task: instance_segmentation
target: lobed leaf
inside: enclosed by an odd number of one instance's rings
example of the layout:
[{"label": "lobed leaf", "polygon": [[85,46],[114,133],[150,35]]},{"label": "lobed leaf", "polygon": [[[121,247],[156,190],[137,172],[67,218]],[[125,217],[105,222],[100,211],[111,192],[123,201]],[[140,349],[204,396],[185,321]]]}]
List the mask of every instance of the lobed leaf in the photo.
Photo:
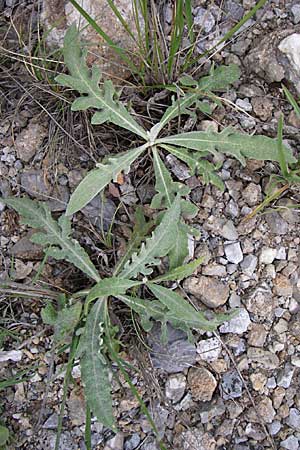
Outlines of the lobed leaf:
[{"label": "lobed leaf", "polygon": [[46,203],[38,203],[26,198],[12,198],[0,200],[16,210],[20,215],[22,219],[22,223],[34,228],[38,228],[43,230],[43,232],[37,232],[32,235],[31,241],[44,246],[50,246],[47,251],[47,255],[59,260],[63,259],[73,264],[79,269],[97,282],[101,281],[98,272],[86,252],[77,241],[70,237],[71,225],[69,218],[64,215],[60,216],[58,223],[52,218],[51,213]]},{"label": "lobed leaf", "polygon": [[175,268],[171,270],[165,274],[151,280],[149,283],[160,283],[164,281],[180,281],[192,275],[194,272],[199,266],[203,261],[203,257],[201,257],[189,263]]},{"label": "lobed leaf", "polygon": [[67,209],[66,214],[71,215],[77,212],[87,204],[112,181],[116,180],[118,175],[123,171],[126,173],[130,170],[130,166],[145,149],[145,145],[131,150],[121,155],[117,155],[109,158],[106,164],[98,163],[96,168],[89,172],[77,187],[71,196]]},{"label": "lobed leaf", "polygon": [[59,75],[54,79],[62,85],[78,91],[82,96],[74,101],[72,105],[72,110],[85,110],[89,108],[95,108],[100,110],[93,115],[92,124],[101,124],[105,122],[110,122],[131,131],[142,138],[147,139],[146,131],[136,122],[120,101],[113,85],[111,81],[105,81],[102,88],[98,87],[102,75],[98,67],[93,66],[91,72],[86,63],[86,52],[82,51],[79,33],[74,23],[67,31],[65,35],[63,51],[65,63],[71,75]]},{"label": "lobed leaf", "polygon": [[153,225],[153,220],[146,221],[143,213],[143,209],[140,205],[136,210],[135,217],[135,223],[132,234],[130,237],[125,253],[118,263],[114,271],[114,275],[118,275],[122,269],[124,265],[131,257],[133,253],[137,251],[140,245],[147,235]]},{"label": "lobed leaf", "polygon": [[213,319],[207,319],[202,312],[196,310],[181,296],[175,292],[159,285],[149,283],[149,288],[155,296],[168,310],[165,318],[174,326],[188,332],[191,328],[209,331],[213,331],[225,320],[226,316],[228,321],[228,316],[224,315],[215,315]]},{"label": "lobed leaf", "polygon": [[164,215],[160,223],[153,232],[151,237],[147,239],[145,243],[142,244],[140,251],[133,254],[131,260],[127,262],[119,277],[126,278],[133,278],[137,276],[137,274],[141,273],[146,276],[151,274],[153,270],[150,266],[157,265],[161,262],[159,258],[166,256],[169,252],[177,238],[176,231],[177,233],[177,227],[180,217],[180,197],[176,197],[176,198],[171,206]]},{"label": "lobed leaf", "polygon": [[[155,177],[156,182],[155,187],[157,194],[153,198],[150,207],[154,209],[167,208],[171,206],[174,200],[176,195],[182,196],[186,195],[190,192],[190,188],[183,184],[178,182],[174,182],[169,172],[162,161],[156,148],[153,149],[153,154]],[[182,199],[181,202],[181,209],[183,213],[185,212],[189,213],[189,217],[193,217],[197,214],[198,210],[192,203]]]},{"label": "lobed leaf", "polygon": [[116,277],[110,277],[101,280],[93,287],[90,290],[85,303],[85,308],[86,312],[90,303],[97,298],[101,298],[111,296],[117,296],[120,294],[125,294],[127,290],[133,287],[141,284],[140,282],[122,278]]},{"label": "lobed leaf", "polygon": [[231,64],[227,66],[220,66],[216,68],[213,66],[208,76],[203,77],[199,80],[197,88],[205,92],[210,91],[216,92],[219,91],[225,91],[228,87],[234,83],[239,80],[241,73],[239,66],[235,64]]},{"label": "lobed leaf", "polygon": [[168,151],[178,158],[185,162],[191,170],[191,175],[197,174],[202,175],[204,183],[211,183],[215,185],[219,189],[223,191],[225,187],[222,180],[215,171],[217,168],[207,160],[203,159],[204,153],[192,152],[185,148],[180,148],[168,145],[162,144],[161,147]]},{"label": "lobed leaf", "polygon": [[211,71],[209,75],[200,79],[198,82],[192,79],[192,77],[188,76],[181,77],[179,81],[185,86],[192,87],[194,91],[185,93],[183,97],[177,99],[172,101],[172,105],[167,108],[163,116],[158,124],[154,125],[150,132],[151,136],[155,139],[163,128],[173,119],[183,114],[190,114],[189,108],[193,105],[196,104],[199,109],[209,113],[209,105],[205,106],[202,102],[197,103],[199,98],[208,92],[226,90],[230,85],[238,80],[240,76],[240,70],[238,66],[234,64],[231,64],[227,66],[221,66]]},{"label": "lobed leaf", "polygon": [[[233,156],[237,159],[244,165],[246,164],[246,158],[250,158],[260,160],[267,160],[278,161],[277,140],[265,136],[257,135],[248,135],[235,132],[231,129],[227,128],[220,133],[212,132],[198,131],[179,134],[157,140],[155,144],[169,144],[194,150],[216,154],[218,151]],[[284,151],[287,161],[292,163],[296,161],[292,154],[291,150],[284,146]]]},{"label": "lobed leaf", "polygon": [[93,306],[87,318],[85,329],[82,337],[80,345],[82,352],[80,359],[81,373],[86,398],[89,406],[96,417],[104,425],[116,432],[115,420],[113,415],[111,391],[111,383],[109,377],[109,368],[104,356],[101,352],[101,344],[103,325],[105,320],[106,304],[105,300],[99,299]]}]

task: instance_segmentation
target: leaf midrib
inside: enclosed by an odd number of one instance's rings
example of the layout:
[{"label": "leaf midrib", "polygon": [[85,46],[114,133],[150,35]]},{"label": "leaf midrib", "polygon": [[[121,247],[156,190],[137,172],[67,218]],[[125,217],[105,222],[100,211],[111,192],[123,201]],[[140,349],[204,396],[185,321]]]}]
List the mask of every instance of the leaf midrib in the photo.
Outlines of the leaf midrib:
[{"label": "leaf midrib", "polygon": [[127,126],[129,126],[131,130],[134,129],[136,134],[142,137],[146,140],[147,140],[147,136],[146,132],[145,132],[130,121],[121,114],[119,112],[117,108],[114,108],[100,96],[95,92],[91,89],[89,83],[87,83],[85,79],[82,75],[80,71],[77,71],[78,76],[79,78],[87,88],[88,92],[94,96],[95,96],[98,101],[108,109],[120,118],[123,122],[127,123]]},{"label": "leaf midrib", "polygon": [[[47,222],[45,218],[42,215],[37,218],[44,224],[45,229],[50,231],[57,239],[61,243],[61,247],[67,249],[74,255],[76,259],[80,260],[83,265],[87,269],[87,273],[98,283],[101,279],[97,273],[97,272],[92,269],[80,255],[75,251],[74,252],[73,246],[68,243],[69,240],[63,240],[60,235],[55,229],[56,228],[51,226],[51,222]],[[28,206],[31,211],[33,215],[36,215],[36,211],[35,209]]]}]

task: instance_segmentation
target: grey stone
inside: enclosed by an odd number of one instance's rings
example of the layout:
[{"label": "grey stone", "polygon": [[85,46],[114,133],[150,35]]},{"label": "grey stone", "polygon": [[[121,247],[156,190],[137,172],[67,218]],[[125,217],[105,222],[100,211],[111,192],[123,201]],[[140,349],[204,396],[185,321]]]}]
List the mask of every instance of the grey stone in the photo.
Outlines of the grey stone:
[{"label": "grey stone", "polygon": [[280,363],[279,358],[275,354],[263,349],[254,347],[249,347],[247,351],[247,355],[249,362],[253,362],[255,363],[260,367],[269,370],[273,370],[278,368]]},{"label": "grey stone", "polygon": [[175,373],[183,371],[186,368],[191,366],[195,363],[197,358],[196,347],[188,341],[186,333],[180,330],[175,329],[169,324],[167,324],[168,338],[167,343],[165,344],[161,342],[162,337],[161,330],[161,326],[156,322],[148,336],[148,342],[151,348],[150,356],[154,367],[165,371],[168,373]]},{"label": "grey stone", "polygon": [[98,195],[88,204],[83,208],[82,207],[81,211],[92,223],[95,226],[101,231],[105,231],[109,230],[112,224],[116,209],[114,202],[110,199],[104,198],[100,195]]},{"label": "grey stone", "polygon": [[108,441],[107,441],[105,445],[104,450],[123,450],[124,440],[124,435],[122,432],[118,432],[115,436]]},{"label": "grey stone", "polygon": [[214,28],[215,24],[215,19],[213,15],[210,11],[205,9],[201,7],[197,7],[194,11],[194,25],[202,29],[205,33],[208,33]]},{"label": "grey stone", "polygon": [[289,76],[290,80],[294,83],[299,94],[300,92],[300,80],[299,82],[300,76],[300,33],[293,33],[283,39],[280,43],[278,47],[281,52],[286,55],[289,62]]},{"label": "grey stone", "polygon": [[293,20],[294,24],[298,24],[300,21],[300,4],[296,4],[291,7],[291,11],[293,15]]},{"label": "grey stone", "polygon": [[295,369],[296,368],[289,364],[287,364],[284,368],[280,370],[277,376],[277,385],[287,389],[288,388],[290,387],[295,370]]},{"label": "grey stone", "polygon": [[252,110],[252,106],[248,98],[242,99],[238,98],[236,101],[236,105],[243,110],[247,112],[251,112]]},{"label": "grey stone", "polygon": [[216,338],[210,338],[208,339],[203,339],[197,343],[197,352],[201,360],[209,362],[215,361],[219,356],[221,353],[222,348],[220,343],[218,339]]},{"label": "grey stone", "polygon": [[254,206],[261,202],[262,196],[261,191],[261,187],[257,184],[250,182],[247,186],[242,192],[242,196],[249,206]]},{"label": "grey stone", "polygon": [[299,410],[295,408],[291,408],[290,411],[289,418],[288,416],[287,423],[288,425],[293,428],[299,432],[300,430],[300,412]]},{"label": "grey stone", "polygon": [[20,181],[21,185],[26,192],[30,195],[40,200],[48,200],[49,194],[48,187],[45,182],[45,175],[43,170],[32,170],[22,173]]},{"label": "grey stone", "polygon": [[178,179],[182,181],[187,179],[191,177],[190,171],[186,164],[182,162],[172,154],[168,154],[170,155],[167,155],[166,160],[171,171]]},{"label": "grey stone", "polygon": [[260,259],[260,264],[272,264],[277,255],[277,249],[275,249],[267,247],[263,247],[261,251],[259,261]]},{"label": "grey stone", "polygon": [[[102,73],[108,78],[112,78],[118,80],[125,78],[131,75],[131,70],[127,68],[119,54],[110,47],[94,29],[91,25],[89,27],[87,22],[72,4],[69,1],[45,0],[42,3],[42,13],[41,18],[46,36],[46,43],[50,46],[56,48],[63,45],[63,39],[66,31],[70,25],[74,23],[81,28],[81,37],[88,42],[89,50],[88,61],[95,64],[100,67]],[[106,0],[85,0],[81,5],[90,16],[95,19],[105,33],[113,38],[117,36],[117,45],[126,50],[132,55],[138,53],[138,34],[136,24],[136,17],[132,2],[125,0],[115,0],[114,4],[119,11],[136,39],[132,39],[119,20],[111,8]],[[138,21],[142,30],[143,28],[143,20]]]},{"label": "grey stone", "polygon": [[220,234],[222,237],[230,241],[234,241],[238,239],[238,234],[236,228],[234,224],[231,220],[227,220],[221,229]]},{"label": "grey stone", "polygon": [[223,399],[225,400],[237,398],[241,397],[243,392],[243,383],[240,377],[236,371],[232,370],[233,371],[229,371],[222,375],[220,387],[220,391]]},{"label": "grey stone", "polygon": [[227,0],[225,4],[225,10],[228,14],[230,18],[234,19],[236,21],[240,21],[244,14],[244,9],[239,2],[236,2],[231,0]]},{"label": "grey stone", "polygon": [[243,129],[251,129],[255,127],[256,126],[256,122],[254,118],[252,117],[250,117],[246,116],[248,117],[243,117],[239,118],[239,120]]},{"label": "grey stone", "polygon": [[203,276],[198,277],[190,277],[185,280],[183,286],[186,290],[197,298],[201,300],[205,305],[211,308],[215,308],[222,305],[226,303],[229,295],[229,288],[223,283],[215,278],[211,277]]},{"label": "grey stone", "polygon": [[241,263],[241,266],[242,272],[250,277],[252,276],[256,269],[257,265],[258,258],[254,255],[247,255]]},{"label": "grey stone", "polygon": [[201,423],[204,424],[210,423],[214,418],[222,416],[224,414],[226,410],[225,405],[223,400],[219,397],[217,401],[218,402],[212,402],[202,407],[200,413]]},{"label": "grey stone", "polygon": [[38,260],[42,258],[44,253],[42,246],[39,245],[32,242],[30,239],[34,232],[30,231],[23,237],[12,246],[9,251],[9,254],[17,258],[21,258],[23,260]]},{"label": "grey stone", "polygon": [[233,218],[237,218],[239,215],[239,208],[235,200],[231,199],[227,204],[225,209],[225,213],[229,215],[229,216]]},{"label": "grey stone", "polygon": [[54,413],[50,415],[44,423],[43,426],[44,429],[57,429],[58,423],[58,414],[56,413]]},{"label": "grey stone", "polygon": [[129,439],[127,439],[124,445],[124,450],[135,450],[139,445],[141,441],[141,438],[139,434],[138,433],[134,433]]},{"label": "grey stone", "polygon": [[226,276],[226,269],[223,265],[214,263],[206,265],[202,268],[202,274],[204,275],[211,276],[215,276],[222,277]]},{"label": "grey stone", "polygon": [[17,151],[18,158],[25,162],[29,162],[35,155],[40,147],[44,139],[47,135],[47,131],[44,126],[31,120],[26,128],[22,130],[15,140],[15,147]]},{"label": "grey stone", "polygon": [[220,327],[220,332],[226,334],[224,333],[242,334],[247,331],[248,328],[251,322],[250,319],[249,315],[246,309],[244,308],[239,308],[233,318],[222,325]]},{"label": "grey stone", "polygon": [[265,218],[271,232],[272,233],[279,235],[285,235],[288,231],[288,224],[281,216],[281,215],[276,212],[271,213],[267,214]]},{"label": "grey stone", "polygon": [[240,263],[243,259],[243,253],[239,242],[235,242],[233,243],[225,244],[224,247],[225,254],[228,261],[232,263],[236,264]]},{"label": "grey stone", "polygon": [[258,403],[257,408],[259,414],[262,419],[265,423],[272,423],[273,420],[276,414],[276,412],[273,406],[271,398],[265,397]]},{"label": "grey stone", "polygon": [[278,434],[281,429],[282,426],[280,421],[276,420],[269,424],[268,427],[269,433],[273,436],[277,434]]},{"label": "grey stone", "polygon": [[165,393],[166,397],[172,401],[174,403],[176,403],[181,400],[185,392],[186,386],[186,377],[182,374],[175,374],[170,376],[167,380],[165,388]]},{"label": "grey stone", "polygon": [[292,435],[280,442],[281,447],[288,450],[299,450],[300,446],[300,441],[296,436]]}]

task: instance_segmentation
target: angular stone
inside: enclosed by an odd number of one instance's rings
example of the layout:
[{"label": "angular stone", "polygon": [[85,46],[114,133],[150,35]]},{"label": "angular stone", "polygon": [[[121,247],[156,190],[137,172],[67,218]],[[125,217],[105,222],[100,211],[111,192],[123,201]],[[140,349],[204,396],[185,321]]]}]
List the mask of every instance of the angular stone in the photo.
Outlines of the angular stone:
[{"label": "angular stone", "polygon": [[295,370],[295,367],[289,364],[287,364],[284,368],[279,371],[277,378],[277,385],[286,389],[290,387]]},{"label": "angular stone", "polygon": [[299,410],[295,408],[291,408],[290,411],[289,416],[287,420],[287,424],[291,427],[295,429],[296,431],[300,432],[300,412]]},{"label": "angular stone", "polygon": [[279,273],[280,274],[277,274],[275,279],[274,282],[274,291],[275,295],[282,296],[292,296],[293,292],[293,286],[290,280],[285,276]]},{"label": "angular stone", "polygon": [[243,253],[239,242],[234,242],[236,243],[225,244],[224,249],[227,260],[232,263],[236,264],[240,263],[243,259]]},{"label": "angular stone", "polygon": [[188,375],[188,386],[191,392],[193,399],[197,401],[207,402],[211,400],[215,390],[217,386],[217,382],[215,378],[212,373],[203,367],[197,368],[190,368]]},{"label": "angular stone", "polygon": [[276,212],[271,212],[273,213],[266,214],[265,219],[269,227],[271,233],[279,235],[285,235],[288,231],[288,223],[282,218],[280,214]]},{"label": "angular stone", "polygon": [[223,237],[228,240],[233,241],[238,239],[238,234],[235,226],[231,220],[227,220],[221,229],[220,234]]},{"label": "angular stone", "polygon": [[259,403],[258,402],[257,409],[262,419],[265,423],[272,423],[273,420],[276,414],[276,412],[273,407],[271,399],[266,397],[267,398],[263,398]]},{"label": "angular stone", "polygon": [[277,249],[275,249],[267,247],[263,247],[261,251],[259,261],[260,259],[260,264],[272,264],[277,255]]},{"label": "angular stone", "polygon": [[273,370],[278,368],[280,363],[280,361],[278,357],[273,353],[269,351],[261,349],[262,348],[249,347],[247,353],[247,355],[249,362],[253,362],[255,363],[260,367],[269,370]]},{"label": "angular stone", "polygon": [[[78,26],[80,26],[82,38],[88,42],[88,61],[93,63],[97,55],[95,63],[108,78],[113,78],[115,82],[119,83],[121,79],[125,78],[131,75],[131,71],[126,67],[126,63],[104,40],[94,29],[91,25],[85,26],[89,24],[69,1],[61,0],[44,0],[42,7],[42,19],[48,45],[56,48],[63,45],[63,39],[66,31],[73,22]],[[138,33],[136,27],[135,14],[133,9],[132,2],[125,0],[115,0],[114,5],[118,9],[125,20],[129,28],[135,37],[136,41],[132,39],[110,7],[106,0],[82,0],[80,5],[97,23],[108,36],[120,47],[125,49],[128,53],[130,58],[138,52]],[[144,29],[143,19],[139,16],[139,23],[142,30]]]},{"label": "angular stone", "polygon": [[250,332],[248,334],[248,343],[250,346],[259,347],[263,347],[266,339],[267,333],[265,329],[263,324],[259,324],[255,323],[253,324],[252,324]]},{"label": "angular stone", "polygon": [[26,128],[21,131],[18,135],[15,141],[15,147],[17,152],[18,158],[25,162],[29,162],[37,152],[41,145],[44,139],[47,135],[47,131],[44,126],[40,124],[35,122],[35,120],[31,120]]},{"label": "angular stone", "polygon": [[30,237],[35,233],[32,231],[30,231],[12,246],[9,251],[10,255],[23,260],[40,260],[43,256],[44,252],[42,246],[31,242]]},{"label": "angular stone", "polygon": [[167,324],[168,338],[168,342],[165,344],[161,342],[161,326],[156,322],[148,336],[148,342],[151,348],[151,352],[150,354],[153,366],[156,368],[161,369],[169,373],[175,373],[180,372],[196,363],[197,358],[196,347],[188,341],[186,333],[180,330],[174,328],[169,324]]},{"label": "angular stone", "polygon": [[250,325],[251,321],[248,313],[246,309],[244,308],[239,308],[235,315],[234,315],[232,319],[226,322],[220,326],[220,332],[226,334],[224,333],[242,334],[247,331],[249,325]]},{"label": "angular stone", "polygon": [[254,206],[260,203],[262,198],[261,190],[260,186],[252,182],[247,185],[247,186],[242,192],[242,196],[249,206]]},{"label": "angular stone", "polygon": [[300,439],[293,435],[291,435],[283,441],[280,442],[281,447],[288,450],[299,450],[300,446]]},{"label": "angular stone", "polygon": [[179,437],[175,438],[174,443],[174,449],[176,448],[184,450],[190,450],[194,449],[201,450],[216,450],[217,446],[215,439],[208,433],[205,433],[197,428],[195,429],[191,429],[182,433]]},{"label": "angular stone", "polygon": [[201,276],[199,277],[191,277],[185,280],[183,285],[186,290],[197,298],[201,300],[205,305],[211,308],[216,308],[226,303],[229,295],[229,287],[220,281],[212,277]]},{"label": "angular stone", "polygon": [[229,399],[238,398],[242,396],[243,388],[243,383],[240,377],[237,372],[235,370],[227,372],[222,376],[220,387],[220,389],[223,399],[227,400]]},{"label": "angular stone", "polygon": [[276,299],[268,287],[263,285],[257,287],[244,299],[244,303],[248,312],[252,314],[251,318],[254,322],[258,322],[273,321],[275,313],[275,309],[277,305],[277,301]]},{"label": "angular stone", "polygon": [[218,339],[216,338],[210,338],[208,339],[203,339],[197,343],[197,352],[201,360],[209,362],[215,361],[219,356],[221,352],[222,348],[220,343]]},{"label": "angular stone", "polygon": [[243,273],[248,276],[251,277],[254,273],[257,266],[258,258],[254,255],[250,254],[246,256],[241,263],[241,268]]},{"label": "angular stone", "polygon": [[185,392],[186,386],[186,377],[182,374],[175,374],[170,376],[167,380],[165,388],[165,393],[167,398],[171,400],[174,404],[181,400]]},{"label": "angular stone", "polygon": [[253,110],[255,113],[262,121],[266,121],[271,119],[274,106],[272,100],[266,96],[262,96],[264,97],[254,97],[251,101],[253,108]]},{"label": "angular stone", "polygon": [[299,82],[300,76],[300,33],[293,33],[288,36],[281,41],[278,47],[281,52],[286,56],[289,62],[288,68],[290,80],[295,83],[295,86],[299,94],[300,92],[300,80]]}]

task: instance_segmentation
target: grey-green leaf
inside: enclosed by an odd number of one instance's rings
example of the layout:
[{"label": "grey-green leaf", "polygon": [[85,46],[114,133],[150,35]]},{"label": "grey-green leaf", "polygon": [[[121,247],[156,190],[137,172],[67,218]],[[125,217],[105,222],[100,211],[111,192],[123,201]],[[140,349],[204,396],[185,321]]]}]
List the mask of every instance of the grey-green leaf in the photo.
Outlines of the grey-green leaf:
[{"label": "grey-green leaf", "polygon": [[192,175],[197,174],[202,175],[204,183],[211,183],[215,185],[219,189],[223,191],[225,186],[222,180],[219,176],[215,171],[216,167],[207,160],[203,159],[204,153],[200,152],[192,152],[185,148],[182,148],[169,145],[162,144],[161,147],[173,154],[179,159],[185,162],[190,167]]},{"label": "grey-green leaf", "polygon": [[[277,140],[261,135],[250,135],[238,133],[231,129],[227,128],[220,133],[212,132],[199,131],[184,133],[156,140],[156,144],[169,144],[203,152],[209,152],[213,154],[220,152],[231,155],[238,159],[244,166],[246,162],[246,158],[250,158],[260,160],[266,160],[279,161],[278,155]],[[287,162],[292,163],[296,161],[292,154],[291,150],[285,146],[284,150]]]},{"label": "grey-green leaf", "polygon": [[8,428],[2,425],[0,425],[0,446],[5,446],[7,443],[9,439],[9,432]]},{"label": "grey-green leaf", "polygon": [[185,259],[189,255],[188,244],[188,233],[187,226],[183,223],[179,223],[177,227],[176,239],[169,253],[169,266],[171,270],[175,268],[182,265]]},{"label": "grey-green leaf", "polygon": [[113,180],[115,181],[119,173],[123,171],[127,173],[130,168],[130,166],[145,149],[145,145],[134,149],[133,149],[121,155],[117,155],[109,158],[105,164],[98,163],[97,168],[90,171],[77,187],[71,197],[67,209],[66,214],[71,215],[77,212],[87,204],[101,191]]},{"label": "grey-green leaf", "polygon": [[54,341],[58,343],[65,343],[67,338],[73,333],[75,328],[79,321],[82,309],[82,305],[79,301],[69,307],[65,307],[57,312],[57,316],[54,325]]},{"label": "grey-green leaf", "polygon": [[180,198],[178,195],[171,206],[164,215],[162,220],[153,232],[151,237],[146,240],[142,245],[139,252],[132,255],[131,261],[128,261],[124,267],[120,275],[123,278],[134,278],[137,274],[141,273],[147,276],[151,274],[153,270],[150,266],[157,265],[161,262],[159,258],[166,256],[169,252],[177,238],[176,233],[178,224],[180,217]]},{"label": "grey-green leaf", "polygon": [[239,80],[241,73],[239,66],[235,64],[231,64],[227,66],[220,66],[217,68],[213,68],[208,76],[202,77],[198,82],[198,88],[205,92],[210,91],[225,91],[230,85]]},{"label": "grey-green leaf", "polygon": [[55,80],[62,85],[70,88],[76,90],[83,95],[75,101],[72,106],[72,110],[85,110],[89,108],[95,108],[100,110],[94,114],[93,123],[98,124],[108,121],[133,132],[142,138],[147,139],[146,131],[135,121],[118,98],[119,97],[111,81],[105,81],[102,88],[99,87],[101,76],[100,70],[94,66],[91,72],[86,63],[86,52],[82,51],[79,33],[75,25],[72,25],[65,34],[63,51],[65,63],[71,75],[58,75]]},{"label": "grey-green leaf", "polygon": [[212,319],[206,319],[203,313],[196,310],[182,297],[177,293],[159,285],[153,284],[148,284],[149,288],[155,296],[163,305],[167,307],[169,311],[166,315],[167,320],[171,322],[176,327],[186,327],[186,329],[191,329],[191,328],[209,331],[214,331],[218,325],[224,321],[224,315],[219,319],[217,315]]},{"label": "grey-green leaf", "polygon": [[[239,79],[240,75],[240,70],[238,66],[234,64],[231,64],[227,66],[221,66],[214,70],[207,76],[202,78],[198,81],[192,81],[191,77],[189,77],[189,86],[193,87],[192,92],[185,93],[183,97],[173,100],[172,105],[167,108],[159,123],[153,126],[151,130],[151,136],[155,139],[164,126],[165,126],[173,119],[183,114],[190,114],[189,108],[198,101],[199,97],[203,96],[208,92],[225,90],[233,83]],[[207,114],[209,110],[209,105],[205,106],[204,104],[199,102],[198,106],[200,110],[204,110]]]},{"label": "grey-green leaf", "polygon": [[114,275],[118,275],[123,268],[125,263],[130,259],[133,253],[137,251],[140,245],[147,235],[153,225],[153,220],[146,221],[143,211],[143,209],[140,205],[136,210],[135,217],[135,223],[133,231],[128,243],[125,254],[123,256],[118,262],[114,271]]},{"label": "grey-green leaf", "polygon": [[140,282],[122,278],[118,277],[110,277],[101,280],[90,290],[85,303],[85,310],[87,310],[88,305],[97,298],[112,296],[117,296],[120,294],[125,294],[127,290],[133,287],[141,284]]},{"label": "grey-green leaf", "polygon": [[109,367],[102,352],[101,345],[100,346],[103,330],[103,324],[105,320],[106,303],[105,300],[100,299],[95,303],[88,316],[84,333],[82,337],[82,341],[80,345],[83,352],[80,359],[81,373],[84,386],[85,395],[90,408],[99,421],[105,426],[116,432],[115,420],[113,415],[111,391],[111,383],[109,379]]},{"label": "grey-green leaf", "polygon": [[62,215],[57,222],[52,218],[51,213],[46,203],[38,203],[26,198],[10,198],[1,200],[2,201],[16,210],[21,216],[23,223],[33,228],[43,229],[43,232],[36,232],[31,238],[32,242],[45,246],[51,246],[47,251],[48,256],[51,256],[57,259],[63,259],[73,264],[83,272],[97,282],[101,280],[98,273],[85,250],[80,245],[76,240],[72,239],[69,235],[71,229],[70,220],[66,216]]},{"label": "grey-green leaf", "polygon": [[[183,196],[187,195],[191,190],[185,185],[181,183],[173,181],[171,176],[160,157],[158,152],[156,148],[153,149],[153,154],[155,177],[156,182],[155,187],[157,194],[153,198],[150,207],[154,209],[167,208],[171,206],[174,200],[176,195]],[[187,212],[192,213],[189,217],[193,217],[197,214],[198,210],[197,208],[193,208],[190,211],[187,207]],[[185,212],[184,209],[186,203],[191,203],[181,199],[181,208],[183,213]]]},{"label": "grey-green leaf", "polygon": [[189,263],[175,268],[171,270],[165,274],[158,277],[150,281],[152,282],[149,283],[160,283],[164,281],[180,281],[189,276],[191,276],[203,261],[203,257],[201,257]]}]

